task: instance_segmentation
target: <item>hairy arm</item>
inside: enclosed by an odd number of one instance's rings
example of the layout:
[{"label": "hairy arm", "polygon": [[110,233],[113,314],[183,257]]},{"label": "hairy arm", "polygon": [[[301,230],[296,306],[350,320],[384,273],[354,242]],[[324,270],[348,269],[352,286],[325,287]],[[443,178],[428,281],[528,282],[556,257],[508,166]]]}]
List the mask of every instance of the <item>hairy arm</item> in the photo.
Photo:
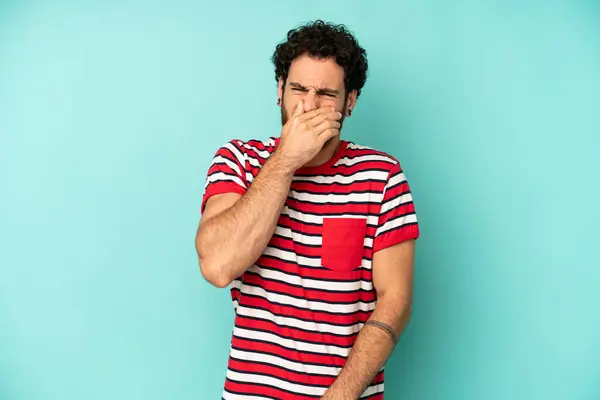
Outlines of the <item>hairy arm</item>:
[{"label": "hairy arm", "polygon": [[277,221],[287,197],[294,170],[275,153],[265,164],[248,190],[242,195],[232,193],[216,195],[208,200],[196,236],[196,247],[203,276],[209,282],[218,287],[226,287],[234,279],[240,275],[256,261],[267,245],[274,232]]},{"label": "hairy arm", "polygon": [[384,365],[395,347],[395,342],[400,336],[409,320],[412,302],[415,240],[408,240],[375,253],[373,257],[373,282],[377,295],[377,305],[367,322],[361,329],[344,367],[333,384],[321,399],[327,400],[358,399],[363,393]]}]

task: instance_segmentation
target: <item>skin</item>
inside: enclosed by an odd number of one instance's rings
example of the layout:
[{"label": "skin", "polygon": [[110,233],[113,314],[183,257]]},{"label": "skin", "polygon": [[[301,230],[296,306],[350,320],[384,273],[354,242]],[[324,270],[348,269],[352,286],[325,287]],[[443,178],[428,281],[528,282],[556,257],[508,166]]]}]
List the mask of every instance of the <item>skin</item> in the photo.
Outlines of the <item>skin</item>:
[{"label": "skin", "polygon": [[[328,161],[335,153],[340,143],[339,132],[344,119],[355,106],[357,98],[356,92],[345,93],[343,69],[331,59],[320,60],[302,55],[291,64],[286,82],[279,80],[277,95],[281,99],[282,131],[280,144],[277,150],[269,159],[245,194],[223,194],[214,196],[208,201],[196,235],[196,246],[202,273],[205,279],[217,287],[225,287],[258,259],[269,242],[284,204],[295,171],[302,166],[318,166]],[[387,324],[399,338],[409,320],[413,291],[414,239],[377,251],[372,258],[373,284],[377,294],[377,305],[369,320]],[[386,362],[394,347],[394,343],[386,330],[366,324],[361,330],[346,363],[334,383],[324,394],[323,399],[358,399]],[[232,247],[238,249],[234,252],[226,250]]]}]

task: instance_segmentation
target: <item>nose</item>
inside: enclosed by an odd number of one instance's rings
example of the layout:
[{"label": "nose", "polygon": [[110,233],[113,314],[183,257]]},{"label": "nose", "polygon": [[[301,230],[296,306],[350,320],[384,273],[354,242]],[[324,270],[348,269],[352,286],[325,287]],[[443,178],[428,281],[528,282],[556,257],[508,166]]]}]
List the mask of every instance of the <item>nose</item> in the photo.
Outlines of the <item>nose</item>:
[{"label": "nose", "polygon": [[311,111],[318,108],[318,97],[315,92],[314,90],[309,90],[304,97],[304,111],[307,112]]}]

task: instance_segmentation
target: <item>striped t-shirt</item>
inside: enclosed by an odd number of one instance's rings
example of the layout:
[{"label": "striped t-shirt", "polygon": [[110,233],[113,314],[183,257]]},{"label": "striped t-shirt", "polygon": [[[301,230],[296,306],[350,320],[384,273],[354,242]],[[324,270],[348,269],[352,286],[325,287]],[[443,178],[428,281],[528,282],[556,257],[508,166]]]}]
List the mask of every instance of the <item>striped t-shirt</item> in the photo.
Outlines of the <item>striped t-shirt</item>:
[{"label": "striped t-shirt", "polygon": [[[373,286],[371,268],[373,252],[420,235],[409,185],[398,161],[386,153],[342,140],[338,150],[329,162],[317,167],[303,167],[296,172],[273,236],[261,257],[244,273],[230,284],[235,319],[223,395],[223,399],[296,399],[319,398],[335,380],[348,356],[359,331],[376,306],[376,293]],[[201,210],[210,196],[230,192],[244,194],[278,144],[279,138],[272,137],[266,141],[254,140],[247,141],[231,140],[217,151],[208,172]],[[383,399],[384,369],[381,369],[360,398]]]}]

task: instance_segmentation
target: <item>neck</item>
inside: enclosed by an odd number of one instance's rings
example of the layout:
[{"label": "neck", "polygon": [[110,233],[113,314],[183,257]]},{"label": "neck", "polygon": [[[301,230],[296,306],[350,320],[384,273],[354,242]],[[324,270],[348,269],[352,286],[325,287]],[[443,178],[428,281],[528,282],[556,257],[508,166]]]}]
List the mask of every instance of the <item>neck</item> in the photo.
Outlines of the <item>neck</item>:
[{"label": "neck", "polygon": [[340,145],[340,140],[336,138],[336,140],[332,140],[326,143],[319,153],[310,161],[304,167],[317,167],[324,164],[328,161],[334,156],[338,149]]}]

